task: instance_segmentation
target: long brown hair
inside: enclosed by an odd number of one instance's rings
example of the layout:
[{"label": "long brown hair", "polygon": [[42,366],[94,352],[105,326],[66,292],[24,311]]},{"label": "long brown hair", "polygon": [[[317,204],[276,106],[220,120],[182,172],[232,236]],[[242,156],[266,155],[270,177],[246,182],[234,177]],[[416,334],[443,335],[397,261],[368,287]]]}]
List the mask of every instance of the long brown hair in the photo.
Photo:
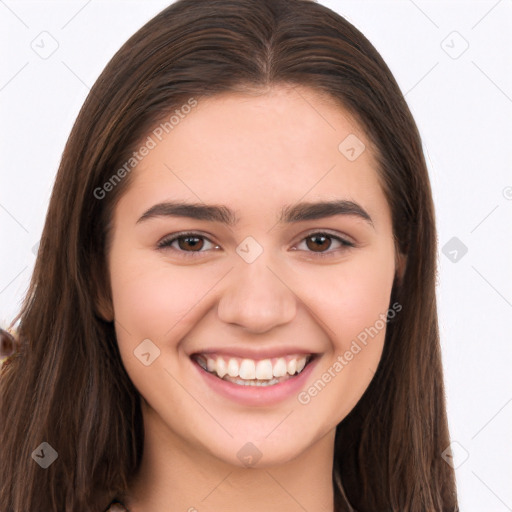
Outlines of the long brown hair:
[{"label": "long brown hair", "polygon": [[[121,362],[113,323],[104,320],[99,310],[110,305],[109,277],[106,264],[113,207],[132,179],[128,169],[116,183],[108,180],[126,163],[153,127],[187,102],[222,92],[260,90],[275,84],[305,85],[332,97],[359,122],[375,149],[380,181],[390,206],[397,248],[408,257],[403,279],[395,279],[391,299],[403,308],[387,328],[384,350],[375,376],[357,405],[337,427],[333,473],[336,511],[458,511],[454,470],[441,456],[450,443],[445,404],[435,289],[437,242],[432,194],[418,130],[396,81],[376,49],[354,26],[328,8],[309,0],[177,0],[142,27],[115,54],[91,90],[77,118],[65,148],[53,190],[30,287],[18,317],[18,350],[0,377],[0,512],[75,512],[104,510],[112,499],[124,492],[142,457],[143,427],[139,396]],[[43,470],[31,456],[45,441],[59,454],[55,462]]]}]

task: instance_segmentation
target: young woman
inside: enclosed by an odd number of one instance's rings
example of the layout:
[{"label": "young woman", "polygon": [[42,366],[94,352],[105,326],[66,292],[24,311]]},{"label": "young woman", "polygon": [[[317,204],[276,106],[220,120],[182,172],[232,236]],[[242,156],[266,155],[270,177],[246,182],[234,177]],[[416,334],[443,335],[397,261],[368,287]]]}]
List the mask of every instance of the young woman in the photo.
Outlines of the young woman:
[{"label": "young woman", "polygon": [[454,472],[441,455],[449,445],[435,295],[437,240],[431,190],[417,126],[389,69],[370,42],[346,20],[318,3],[306,0],[178,0],[141,28],[114,56],[90,92],[66,145],[51,199],[31,285],[16,325],[17,350],[3,366],[0,381],[0,511],[219,511],[458,511]]}]

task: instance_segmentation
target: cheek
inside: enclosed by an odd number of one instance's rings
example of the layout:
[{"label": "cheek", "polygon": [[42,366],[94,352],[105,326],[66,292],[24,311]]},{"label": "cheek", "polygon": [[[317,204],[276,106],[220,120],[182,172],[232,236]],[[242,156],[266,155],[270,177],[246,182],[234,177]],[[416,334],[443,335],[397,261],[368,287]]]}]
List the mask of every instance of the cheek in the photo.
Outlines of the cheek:
[{"label": "cheek", "polygon": [[386,316],[388,311],[393,279],[394,264],[392,258],[388,260],[385,256],[373,262],[358,260],[339,268],[334,279],[332,274],[316,280],[316,297],[310,296],[315,315],[319,320],[331,342],[331,347],[323,359],[311,386],[303,390],[298,399],[299,403],[314,408],[316,415],[331,414],[334,410],[333,422],[338,423],[354,408],[368,387],[376,371],[382,355],[386,331]]},{"label": "cheek", "polygon": [[[308,280],[304,280],[303,288],[305,296],[309,296],[317,314],[329,328],[326,333],[336,342],[336,350],[342,349],[354,338],[366,328],[373,326],[388,310],[394,275],[394,254],[388,250],[377,251],[372,250],[351,259],[337,267],[327,267],[320,272],[315,272],[314,281],[314,288],[307,284]],[[304,286],[309,287],[308,292]]]},{"label": "cheek", "polygon": [[112,291],[115,317],[117,321],[136,338],[148,338],[163,339],[182,318],[199,302],[204,292],[204,282],[194,278],[194,272],[191,267],[174,268],[161,262],[144,259],[142,255],[129,261],[125,261],[118,266],[117,272],[112,274]]}]

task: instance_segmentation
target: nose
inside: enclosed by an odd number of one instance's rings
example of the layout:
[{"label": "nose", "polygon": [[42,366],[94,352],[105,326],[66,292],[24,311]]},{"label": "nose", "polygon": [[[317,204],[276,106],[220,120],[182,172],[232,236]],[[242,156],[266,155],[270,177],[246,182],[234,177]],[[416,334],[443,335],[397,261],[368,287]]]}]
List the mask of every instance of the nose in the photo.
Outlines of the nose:
[{"label": "nose", "polygon": [[249,264],[244,261],[240,261],[234,270],[228,274],[226,282],[218,303],[218,317],[223,322],[241,327],[251,332],[263,333],[289,322],[296,316],[297,304],[297,298],[289,285],[279,272],[272,267],[276,265],[268,265],[268,261],[262,255],[255,261]]}]

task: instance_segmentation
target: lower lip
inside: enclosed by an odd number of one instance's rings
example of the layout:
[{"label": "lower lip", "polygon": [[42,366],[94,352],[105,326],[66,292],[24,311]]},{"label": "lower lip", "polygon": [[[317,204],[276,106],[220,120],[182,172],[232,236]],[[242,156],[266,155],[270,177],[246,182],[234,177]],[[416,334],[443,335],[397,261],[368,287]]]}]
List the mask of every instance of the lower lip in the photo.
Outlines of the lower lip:
[{"label": "lower lip", "polygon": [[320,358],[316,355],[313,360],[305,367],[301,373],[282,382],[274,385],[266,386],[261,386],[239,385],[222,379],[206,371],[196,361],[191,360],[204,380],[214,391],[227,398],[242,405],[262,406],[275,404],[292,396],[297,396],[300,391],[305,387],[307,380]]}]

